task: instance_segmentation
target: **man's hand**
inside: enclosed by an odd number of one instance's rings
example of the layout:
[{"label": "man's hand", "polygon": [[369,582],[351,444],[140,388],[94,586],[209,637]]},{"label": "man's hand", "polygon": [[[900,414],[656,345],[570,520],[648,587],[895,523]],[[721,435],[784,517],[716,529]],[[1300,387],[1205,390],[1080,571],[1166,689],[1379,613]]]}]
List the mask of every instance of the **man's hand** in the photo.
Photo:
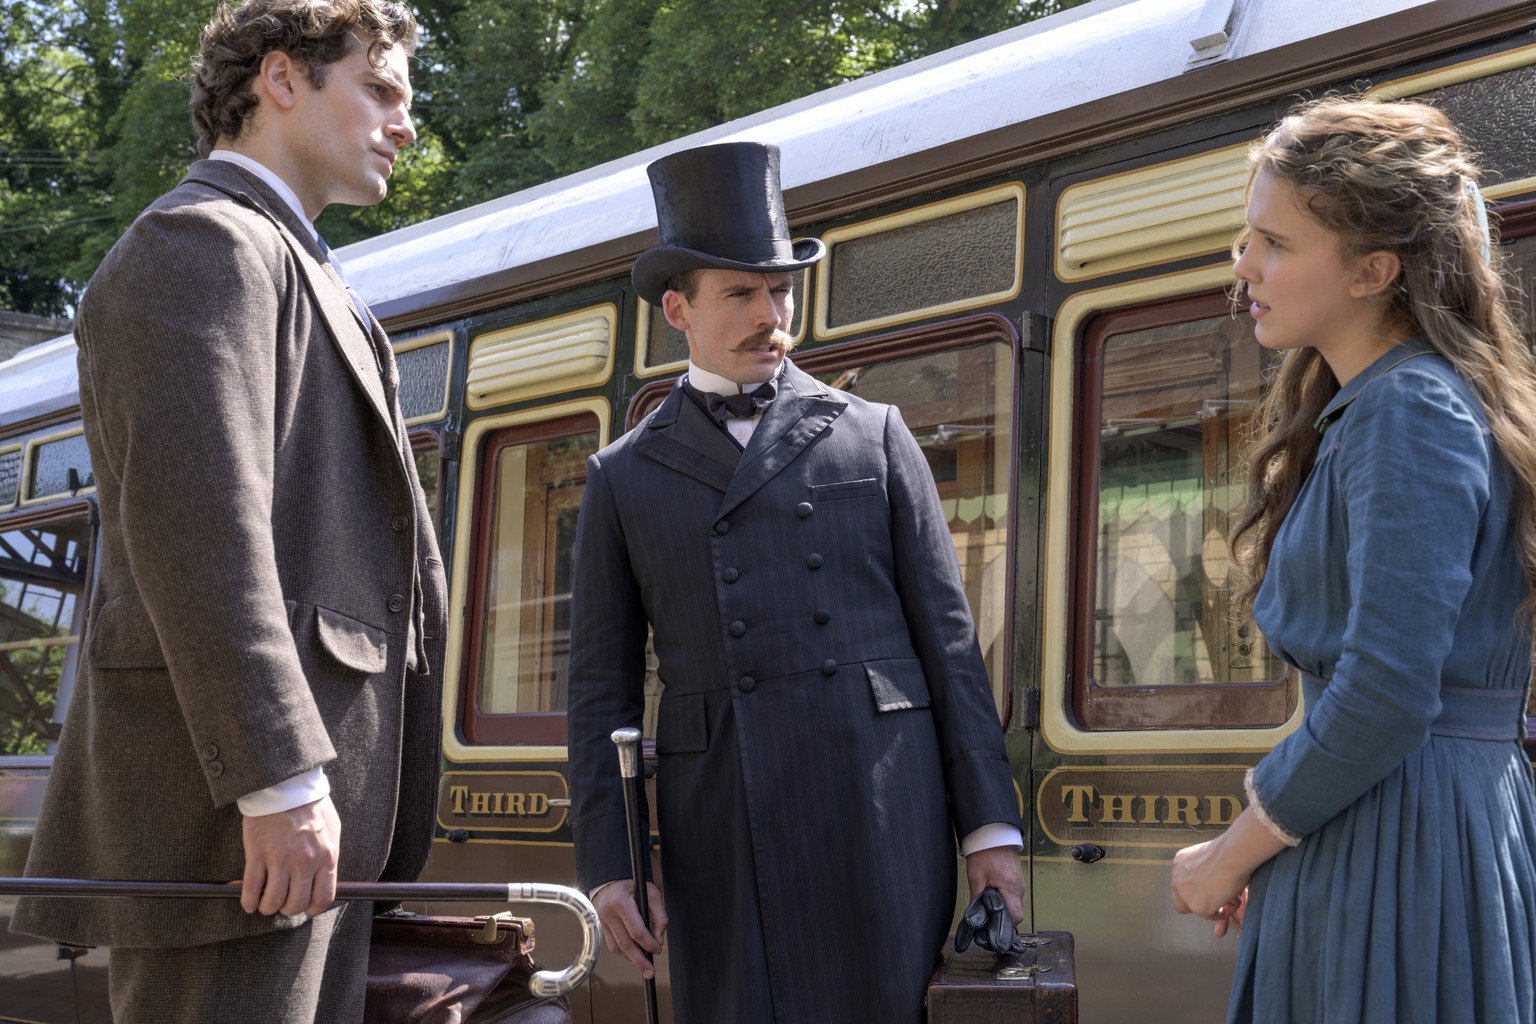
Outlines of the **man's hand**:
[{"label": "man's hand", "polygon": [[335,899],[341,825],[330,796],[282,812],[243,818],[245,865],[241,896],[241,907],[248,913],[296,915],[303,912],[313,917],[326,909]]},{"label": "man's hand", "polygon": [[1015,925],[1021,923],[1024,917],[1022,899],[1026,885],[1020,867],[1018,851],[1012,846],[1001,846],[978,851],[966,856],[966,868],[970,892],[973,900],[990,886],[998,890]]},{"label": "man's hand", "polygon": [[661,951],[668,921],[662,895],[653,883],[647,883],[651,931],[647,931],[641,919],[634,895],[633,880],[621,879],[604,884],[593,894],[592,901],[599,916],[606,945],[610,951],[622,955],[634,964],[644,978],[654,978],[655,970],[647,954],[653,955]]}]

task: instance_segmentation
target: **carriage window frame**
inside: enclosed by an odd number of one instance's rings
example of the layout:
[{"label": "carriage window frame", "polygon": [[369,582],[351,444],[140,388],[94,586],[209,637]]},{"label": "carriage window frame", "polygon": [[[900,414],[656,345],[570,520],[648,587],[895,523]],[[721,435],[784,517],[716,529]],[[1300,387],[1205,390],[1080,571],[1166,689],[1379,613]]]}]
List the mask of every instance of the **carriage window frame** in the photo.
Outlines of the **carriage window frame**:
[{"label": "carriage window frame", "polygon": [[1100,461],[1102,457],[1100,426],[1104,398],[1103,361],[1108,340],[1132,332],[1174,326],[1231,314],[1231,302],[1225,290],[1107,311],[1091,318],[1084,329],[1076,368],[1078,401],[1074,429],[1074,469],[1072,489],[1071,590],[1068,625],[1068,699],[1078,727],[1095,733],[1184,729],[1233,729],[1257,731],[1282,727],[1293,715],[1300,701],[1299,684],[1289,673],[1261,683],[1206,683],[1101,687],[1093,677],[1095,623],[1097,608]]},{"label": "carriage window frame", "polygon": [[474,502],[475,516],[470,542],[470,573],[464,606],[465,633],[462,648],[463,696],[458,725],[466,742],[476,747],[497,746],[568,746],[566,711],[520,711],[496,713],[481,711],[486,633],[485,613],[489,592],[489,582],[501,453],[509,448],[559,440],[591,433],[597,434],[601,448],[602,422],[593,412],[580,412],[496,429],[485,436],[480,445]]},{"label": "carriage window frame", "polygon": [[[985,344],[1003,344],[1008,348],[1010,365],[1008,372],[1008,403],[1009,441],[1004,463],[1008,466],[1004,559],[1006,571],[1000,615],[1002,619],[1001,636],[1012,637],[1015,621],[1015,562],[1018,537],[1017,506],[1019,483],[1018,462],[1021,439],[1020,402],[1021,345],[1018,330],[1010,319],[995,313],[983,313],[790,353],[795,367],[812,376]],[[1014,666],[1015,644],[1008,642],[1001,644],[1002,653],[996,679],[988,679],[996,697],[1002,696],[998,707],[1000,722],[1005,725],[1011,720],[1015,694]],[[677,376],[648,383],[636,393],[626,411],[625,430],[633,429],[645,416],[656,409],[676,385]]]},{"label": "carriage window frame", "polygon": [[[79,599],[82,606],[79,634],[75,642],[82,645],[90,627],[91,598],[94,590],[99,543],[99,516],[94,498],[76,498],[66,502],[20,509],[0,516],[0,533],[26,528],[78,521],[86,526],[86,548],[83,561],[84,587]],[[11,769],[51,766],[54,754],[0,754],[0,766]],[[60,681],[60,691],[64,696],[63,710],[66,715],[74,694],[79,671],[78,658],[74,678]],[[60,713],[56,702],[55,715]]]},{"label": "carriage window frame", "polygon": [[[440,546],[443,542],[442,508],[445,492],[443,471],[445,463],[442,440],[437,430],[430,428],[417,428],[408,432],[408,439],[413,460],[420,455],[430,452],[437,457],[437,473],[435,487],[429,491],[424,487],[434,530]],[[421,472],[418,465],[418,477]]]}]

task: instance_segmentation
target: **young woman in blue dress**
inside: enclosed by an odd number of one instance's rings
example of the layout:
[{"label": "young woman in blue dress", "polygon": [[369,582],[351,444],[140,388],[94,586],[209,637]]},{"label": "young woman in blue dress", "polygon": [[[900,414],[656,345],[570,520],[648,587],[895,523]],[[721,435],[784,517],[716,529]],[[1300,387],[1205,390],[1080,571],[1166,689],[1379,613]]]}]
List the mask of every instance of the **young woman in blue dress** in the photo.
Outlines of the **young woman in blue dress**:
[{"label": "young woman in blue dress", "polygon": [[1475,168],[1445,115],[1426,105],[1330,97],[1293,112],[1253,149],[1245,229],[1235,267],[1261,344],[1285,355],[1256,418],[1246,503],[1233,532],[1233,550],[1249,581],[1244,597],[1269,645],[1302,678],[1305,718],[1247,777],[1248,806],[1222,836],[1177,854],[1172,879],[1174,908],[1212,920],[1216,936],[1242,928],[1228,1019],[1234,1022],[1532,1022],[1536,1014],[1536,794],[1521,742],[1532,663],[1533,582],[1536,578],[1536,368],[1518,333],[1489,245]]}]

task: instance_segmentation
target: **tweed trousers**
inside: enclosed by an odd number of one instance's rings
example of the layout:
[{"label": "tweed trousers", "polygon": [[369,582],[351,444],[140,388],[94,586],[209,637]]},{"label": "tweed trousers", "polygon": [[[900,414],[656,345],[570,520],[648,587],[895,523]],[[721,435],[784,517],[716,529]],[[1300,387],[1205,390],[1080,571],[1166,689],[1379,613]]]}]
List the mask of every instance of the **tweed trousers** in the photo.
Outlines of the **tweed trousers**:
[{"label": "tweed trousers", "polygon": [[111,949],[109,986],[115,1024],[355,1024],[362,1020],[367,976],[371,904],[344,903],[296,928],[199,946],[167,949],[120,947]]}]

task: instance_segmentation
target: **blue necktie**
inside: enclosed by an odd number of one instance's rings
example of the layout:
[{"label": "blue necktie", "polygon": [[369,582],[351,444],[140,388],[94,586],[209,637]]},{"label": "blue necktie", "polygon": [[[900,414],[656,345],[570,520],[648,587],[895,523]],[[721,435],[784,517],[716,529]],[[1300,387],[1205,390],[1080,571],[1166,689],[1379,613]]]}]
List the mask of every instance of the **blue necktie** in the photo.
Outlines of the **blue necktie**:
[{"label": "blue necktie", "polygon": [[316,234],[315,238],[325,258],[336,274],[363,323],[371,331],[372,322],[366,306],[360,297],[353,289],[348,282],[346,276],[340,263],[322,237]]}]

